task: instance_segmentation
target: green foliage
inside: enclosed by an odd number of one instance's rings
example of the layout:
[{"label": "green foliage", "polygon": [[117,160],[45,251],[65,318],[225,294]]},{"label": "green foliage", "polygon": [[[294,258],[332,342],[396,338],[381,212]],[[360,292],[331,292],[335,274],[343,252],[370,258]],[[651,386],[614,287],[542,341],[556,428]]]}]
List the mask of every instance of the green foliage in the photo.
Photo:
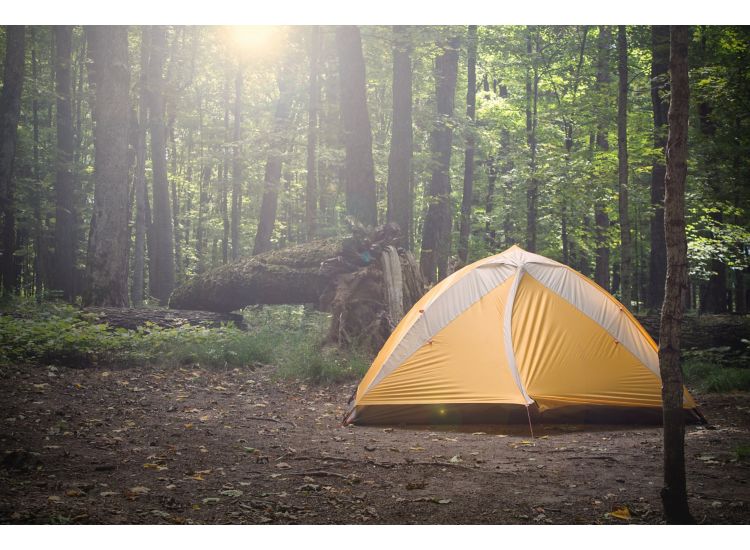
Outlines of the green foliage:
[{"label": "green foliage", "polygon": [[264,363],[270,362],[272,357],[270,343],[262,330],[247,333],[230,326],[208,328],[185,325],[175,328],[162,328],[150,323],[135,330],[112,328],[105,324],[95,323],[93,319],[69,306],[56,303],[46,303],[38,306],[28,301],[19,300],[11,313],[5,311],[0,317],[0,365],[15,363],[36,363],[83,367],[114,364],[128,366],[158,362],[170,364],[198,364],[206,366],[241,366],[257,362]]},{"label": "green foliage", "polygon": [[735,454],[738,461],[744,461],[750,459],[750,444],[739,444],[735,449]]},{"label": "green foliage", "polygon": [[710,393],[736,391],[750,391],[750,369],[746,368],[724,366],[717,362],[710,362],[700,358],[688,358],[683,363],[683,370],[686,384],[690,387],[700,391]]},{"label": "green foliage", "polygon": [[277,366],[277,375],[283,378],[300,379],[322,384],[336,382],[357,380],[363,376],[370,364],[370,358],[357,350],[347,351],[324,345],[325,336],[330,320],[329,315],[300,306],[253,307],[245,312],[246,323],[252,327],[274,327],[264,332],[264,337],[273,351],[273,364]]},{"label": "green foliage", "polygon": [[747,245],[750,241],[750,229],[737,224],[722,221],[721,217],[725,216],[740,219],[745,216],[742,209],[734,207],[728,203],[716,201],[693,199],[694,206],[689,208],[686,229],[688,240],[688,252],[690,263],[690,276],[698,280],[707,280],[716,273],[709,268],[711,260],[717,260],[731,268],[741,270],[750,266],[750,257],[748,256]]},{"label": "green foliage", "polygon": [[356,351],[343,351],[322,345],[329,320],[329,315],[297,306],[260,307],[246,310],[245,317],[250,330],[242,331],[232,326],[209,328],[185,325],[175,328],[163,328],[150,323],[135,330],[115,328],[96,322],[96,318],[63,303],[51,301],[38,304],[31,300],[18,299],[6,305],[0,313],[0,366],[18,363],[31,363],[82,368],[96,366],[133,366],[157,363],[171,365],[191,364],[209,367],[239,367],[258,363],[278,366],[277,376],[321,383],[356,380],[365,374],[371,359]]}]

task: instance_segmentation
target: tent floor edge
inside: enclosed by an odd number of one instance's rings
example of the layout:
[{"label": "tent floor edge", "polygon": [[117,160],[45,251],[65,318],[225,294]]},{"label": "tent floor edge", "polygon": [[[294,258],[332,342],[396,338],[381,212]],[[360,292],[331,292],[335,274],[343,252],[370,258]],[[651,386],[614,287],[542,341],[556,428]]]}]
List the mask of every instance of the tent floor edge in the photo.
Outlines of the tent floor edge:
[{"label": "tent floor edge", "polygon": [[[595,405],[573,405],[540,411],[538,407],[519,404],[473,403],[446,403],[440,404],[356,405],[344,416],[343,425],[374,426],[428,426],[435,425],[450,426],[460,430],[467,427],[486,426],[501,427],[527,437],[532,423],[540,431],[546,431],[546,425],[575,425],[604,427],[660,426],[662,422],[662,407],[634,407]],[[686,424],[708,424],[701,412],[695,409],[684,409]]]}]

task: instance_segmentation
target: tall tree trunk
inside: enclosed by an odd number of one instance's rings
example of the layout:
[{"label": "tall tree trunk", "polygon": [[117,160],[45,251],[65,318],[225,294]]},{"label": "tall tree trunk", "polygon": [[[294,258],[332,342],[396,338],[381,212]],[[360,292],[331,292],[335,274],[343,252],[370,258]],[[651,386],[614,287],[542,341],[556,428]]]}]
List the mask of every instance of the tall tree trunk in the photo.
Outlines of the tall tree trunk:
[{"label": "tall tree trunk", "polygon": [[135,308],[143,304],[145,284],[146,195],[147,191],[145,167],[146,159],[147,105],[147,76],[148,67],[150,34],[147,29],[143,28],[141,34],[141,48],[140,71],[138,115],[138,133],[136,147],[136,162],[134,182],[135,190],[135,231],[132,284],[131,289],[131,300]]},{"label": "tall tree trunk", "polygon": [[467,78],[467,108],[466,112],[469,122],[464,159],[464,175],[458,250],[459,259],[462,265],[467,264],[469,251],[469,237],[471,229],[471,212],[473,201],[475,132],[474,128],[476,108],[476,68],[477,46],[477,25],[469,25],[468,31]]},{"label": "tall tree trunk", "polygon": [[619,221],[621,242],[620,284],[621,288],[621,302],[628,308],[632,307],[633,272],[632,263],[632,241],[630,225],[628,193],[628,147],[627,143],[628,75],[628,51],[626,31],[626,26],[622,25],[618,27],[617,45],[618,57],[618,116],[617,120],[618,136]]},{"label": "tall tree trunk", "polygon": [[0,276],[3,293],[10,293],[15,290],[17,283],[15,226],[15,184],[13,173],[17,142],[17,129],[20,115],[21,99],[24,76],[25,44],[25,26],[6,26],[6,42],[2,93],[0,95],[0,212],[2,219],[0,242]]},{"label": "tall tree trunk", "polygon": [[372,150],[372,136],[367,104],[365,65],[359,28],[355,26],[338,26],[336,30],[341,92],[341,120],[346,154],[345,161],[346,208],[348,214],[364,225],[373,226],[377,224],[376,194]]},{"label": "tall tree trunk", "polygon": [[321,35],[319,26],[312,26],[309,32],[308,43],[309,61],[308,124],[306,162],[305,215],[305,241],[315,239],[318,223],[318,188],[317,165],[318,125],[318,116],[320,105],[319,63]]},{"label": "tall tree trunk", "polygon": [[[597,113],[597,127],[595,141],[597,150],[604,152],[609,151],[608,130],[609,115],[608,111],[609,103],[606,99],[609,93],[610,74],[609,61],[609,51],[611,44],[611,29],[606,26],[600,26],[597,47],[598,52],[596,78],[596,89],[600,98],[600,107]],[[605,209],[605,203],[603,199],[597,198],[595,205],[596,242],[595,281],[606,290],[610,291],[610,262],[609,235],[610,222],[608,213]]]},{"label": "tall tree trunk", "polygon": [[233,261],[239,258],[241,250],[240,235],[240,226],[242,206],[242,180],[243,176],[242,172],[241,123],[243,80],[242,67],[238,67],[235,79],[235,97],[233,119],[234,124],[233,129],[233,137],[232,186],[231,209],[231,256]]},{"label": "tall tree trunk", "polygon": [[[486,162],[487,170],[487,192],[485,198],[485,214],[487,218],[485,225],[485,243],[491,250],[494,249],[496,242],[496,230],[492,219],[492,215],[494,211],[495,194],[498,175],[497,158],[492,155],[490,155]],[[505,234],[506,226],[503,225],[504,238],[507,243],[509,236]],[[509,218],[505,218],[504,222],[509,220]]]},{"label": "tall tree trunk", "polygon": [[402,245],[410,251],[413,247],[413,172],[412,168],[413,150],[412,99],[412,47],[409,27],[394,26],[392,34],[393,42],[393,72],[392,91],[393,97],[392,132],[388,163],[387,200],[387,221],[396,223],[401,229]]},{"label": "tall tree trunk", "polygon": [[205,244],[206,238],[204,224],[204,219],[206,207],[208,200],[208,191],[210,184],[212,169],[210,161],[207,161],[203,168],[199,183],[199,200],[195,235],[196,271],[197,274],[203,273],[206,269],[205,260]]},{"label": "tall tree trunk", "polygon": [[292,89],[288,81],[289,76],[283,68],[277,78],[279,90],[279,96],[276,107],[272,133],[265,170],[263,194],[253,252],[253,256],[271,249],[271,240],[276,220],[283,156],[288,130],[292,101]]},{"label": "tall tree trunk", "polygon": [[665,232],[667,252],[667,271],[664,302],[661,315],[659,346],[660,371],[662,383],[664,446],[664,487],[660,490],[666,521],[671,524],[693,523],[687,499],[684,446],[683,378],[680,362],[680,340],[684,298],[688,285],[687,252],[684,211],[685,205],[685,183],[687,168],[688,113],[689,103],[688,57],[688,28],[684,26],[671,26],[670,31],[670,68],[671,98],[668,116],[669,127],[665,187]]},{"label": "tall tree trunk", "polygon": [[452,127],[450,120],[454,114],[455,92],[457,77],[459,40],[453,37],[443,46],[435,61],[435,74],[436,100],[438,121],[431,133],[432,167],[431,178],[427,192],[428,207],[424,222],[420,263],[420,268],[427,283],[435,283],[449,275],[448,264],[451,248],[451,237],[452,221],[450,195],[451,189],[449,172],[452,148]]},{"label": "tall tree trunk", "polygon": [[[536,58],[538,51],[538,36],[532,39],[532,29],[528,26],[526,38],[527,53],[526,92],[526,121],[527,143],[529,150],[529,179],[527,189],[527,216],[526,247],[529,252],[537,252],[537,239],[538,203],[539,183],[537,177],[537,131],[538,119],[537,115],[538,103],[538,88],[539,76]],[[531,47],[535,42],[536,48]]]},{"label": "tall tree trunk", "polygon": [[129,91],[128,29],[123,26],[93,26],[85,28],[92,62],[89,70],[90,78],[94,88],[94,113],[95,179],[94,204],[89,241],[87,263],[87,277],[88,287],[84,295],[84,305],[123,307],[128,306],[128,244],[127,240],[128,228],[127,210],[124,206],[128,201],[128,141],[130,108]]},{"label": "tall tree trunk", "polygon": [[43,260],[42,255],[42,226],[41,203],[44,190],[41,180],[40,171],[40,143],[39,110],[39,92],[40,88],[36,36],[36,27],[30,27],[32,67],[32,133],[33,137],[32,162],[33,191],[32,198],[33,220],[33,263],[31,267],[33,274],[33,292],[37,300],[41,301]]},{"label": "tall tree trunk", "polygon": [[[719,161],[720,156],[716,147],[717,125],[714,114],[714,106],[707,96],[698,105],[698,128],[707,146],[707,152],[703,166],[707,183],[713,197],[718,200],[722,199],[722,191],[719,183],[721,176]],[[718,257],[713,257],[709,263],[709,270],[711,274],[707,283],[701,284],[700,303],[700,310],[704,313],[720,314],[727,312],[727,264]],[[701,27],[700,44],[700,50],[703,58],[707,57],[705,27]],[[719,224],[724,223],[724,212],[716,211],[709,214],[712,219]]]},{"label": "tall tree trunk", "polygon": [[173,221],[169,185],[167,176],[166,153],[165,103],[163,70],[166,52],[166,27],[154,26],[151,30],[151,54],[148,69],[149,111],[149,123],[151,139],[153,186],[153,210],[152,214],[154,237],[154,249],[150,251],[149,261],[154,264],[153,274],[154,279],[150,281],[150,292],[162,305],[167,302],[175,284],[175,266]]},{"label": "tall tree trunk", "polygon": [[54,26],[55,48],[56,131],[55,186],[55,250],[52,288],[62,291],[63,297],[68,301],[72,301],[74,297],[75,245],[74,240],[76,221],[73,166],[74,144],[72,105],[71,97],[72,93],[71,67],[72,57],[72,26]]},{"label": "tall tree trunk", "polygon": [[229,109],[229,78],[225,78],[224,97],[224,140],[225,144],[223,152],[223,165],[221,181],[221,188],[220,207],[222,218],[222,264],[227,264],[229,259],[230,224],[228,203],[229,187],[229,156],[226,145],[230,142]]},{"label": "tall tree trunk", "polygon": [[653,309],[660,308],[664,298],[664,282],[666,278],[666,248],[664,230],[664,184],[666,169],[664,160],[667,136],[667,117],[669,102],[667,97],[669,54],[669,25],[653,25],[652,31],[651,95],[654,124],[653,146],[657,154],[652,165],[651,180],[651,202],[653,213],[650,224],[649,283],[646,298],[646,308]]}]

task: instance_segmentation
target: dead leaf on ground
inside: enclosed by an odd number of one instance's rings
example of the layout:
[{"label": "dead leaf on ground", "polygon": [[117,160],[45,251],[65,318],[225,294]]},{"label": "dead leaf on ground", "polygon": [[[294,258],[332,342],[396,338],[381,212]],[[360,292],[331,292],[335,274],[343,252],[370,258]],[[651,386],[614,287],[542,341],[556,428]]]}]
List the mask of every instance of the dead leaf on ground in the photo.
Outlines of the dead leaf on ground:
[{"label": "dead leaf on ground", "polygon": [[629,508],[626,506],[621,506],[616,508],[611,512],[609,514],[610,517],[612,517],[623,520],[628,520],[632,519],[632,517]]}]

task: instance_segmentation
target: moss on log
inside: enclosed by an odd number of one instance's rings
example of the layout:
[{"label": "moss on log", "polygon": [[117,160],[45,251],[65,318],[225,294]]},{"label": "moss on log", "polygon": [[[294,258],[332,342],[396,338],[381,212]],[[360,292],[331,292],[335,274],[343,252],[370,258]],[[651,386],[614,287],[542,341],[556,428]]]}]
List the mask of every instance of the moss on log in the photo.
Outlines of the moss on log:
[{"label": "moss on log", "polygon": [[318,304],[321,295],[331,280],[330,275],[321,271],[320,267],[325,260],[342,255],[343,238],[332,238],[303,244],[280,250],[272,251],[230,263],[196,276],[175,290],[170,299],[170,308],[228,312],[241,309],[248,305],[295,304],[311,303]]}]

